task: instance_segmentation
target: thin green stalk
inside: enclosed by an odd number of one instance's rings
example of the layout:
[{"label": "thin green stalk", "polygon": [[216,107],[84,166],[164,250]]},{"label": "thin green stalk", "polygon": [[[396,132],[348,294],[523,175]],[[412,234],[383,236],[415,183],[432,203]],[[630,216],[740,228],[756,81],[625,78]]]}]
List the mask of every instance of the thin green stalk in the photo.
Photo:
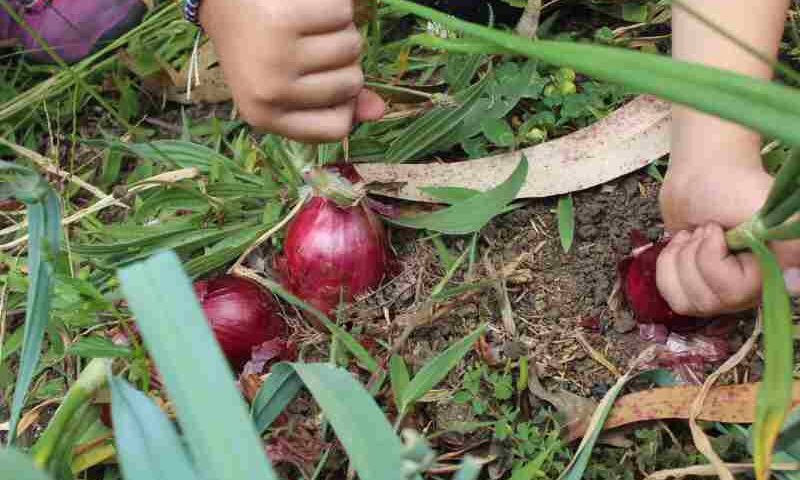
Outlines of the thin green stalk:
[{"label": "thin green stalk", "polygon": [[800,211],[800,189],[797,189],[777,206],[762,217],[762,223],[768,228],[778,227],[788,219]]},{"label": "thin green stalk", "polygon": [[749,249],[749,238],[756,238],[764,241],[765,229],[757,213],[749,220],[732,229],[728,230],[725,234],[726,244],[731,251],[744,251]]},{"label": "thin green stalk", "polygon": [[753,447],[756,478],[760,480],[766,479],[772,456],[772,451],[783,423],[790,408],[792,395],[793,359],[792,312],[790,300],[778,262],[772,253],[762,241],[754,237],[748,237],[748,246],[755,255],[763,277],[762,305],[764,320],[764,370],[761,383],[758,389],[755,419],[753,425]]},{"label": "thin green stalk", "polygon": [[44,468],[61,441],[73,417],[85,403],[91,399],[99,389],[105,385],[107,378],[107,371],[114,360],[103,358],[95,358],[89,362],[76,381],[70,388],[66,396],[42,435],[33,447],[31,453],[34,463],[40,468]]},{"label": "thin green stalk", "polygon": [[[47,462],[47,468],[51,472],[58,478],[64,478],[71,479],[72,450],[78,440],[92,425],[89,421],[91,411],[89,403],[84,403],[69,420],[64,430],[59,438],[58,443]],[[61,472],[69,472],[69,476],[64,476]]]},{"label": "thin green stalk", "polygon": [[73,80],[91,96],[119,122],[123,126],[130,132],[134,131],[135,127],[130,124],[104,99],[78,74],[50,47],[40,34],[30,27],[25,20],[21,18],[14,8],[13,9],[7,0],[0,0],[0,5],[13,20],[18,23],[55,62],[61,68],[66,71]]},{"label": "thin green stalk", "polygon": [[796,221],[787,224],[768,229],[763,235],[763,239],[770,241],[792,240],[800,238],[800,221]]},{"label": "thin green stalk", "polygon": [[800,180],[800,148],[793,148],[791,154],[785,161],[778,172],[776,176],[768,197],[764,205],[760,211],[763,215],[770,212],[780,204],[798,188],[798,180]]},{"label": "thin green stalk", "polygon": [[317,480],[320,476],[322,472],[324,467],[327,462],[331,452],[332,448],[328,447],[324,452],[310,480]]}]

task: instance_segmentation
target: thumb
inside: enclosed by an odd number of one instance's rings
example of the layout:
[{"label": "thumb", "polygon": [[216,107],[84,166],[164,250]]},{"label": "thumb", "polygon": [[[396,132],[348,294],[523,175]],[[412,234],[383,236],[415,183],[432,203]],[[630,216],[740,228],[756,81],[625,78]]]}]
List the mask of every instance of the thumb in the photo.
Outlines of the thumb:
[{"label": "thumb", "polygon": [[792,296],[800,296],[800,268],[792,267],[784,270],[783,274],[785,283],[788,293]]},{"label": "thumb", "polygon": [[385,103],[381,97],[371,90],[363,89],[356,98],[355,115],[355,122],[378,120],[383,117],[386,107]]},{"label": "thumb", "polygon": [[784,275],[784,280],[788,293],[793,296],[800,296],[800,241],[796,240],[788,241],[772,242],[770,246],[776,256]]}]

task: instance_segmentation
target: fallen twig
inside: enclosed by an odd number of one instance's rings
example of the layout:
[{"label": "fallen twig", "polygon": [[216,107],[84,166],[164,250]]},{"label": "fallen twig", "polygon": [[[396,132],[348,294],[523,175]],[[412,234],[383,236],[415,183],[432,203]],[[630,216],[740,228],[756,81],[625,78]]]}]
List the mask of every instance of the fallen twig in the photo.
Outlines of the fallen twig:
[{"label": "fallen twig", "polygon": [[[711,465],[698,465],[688,467],[658,471],[647,476],[644,480],[665,480],[673,478],[678,479],[690,476],[714,476],[718,475],[718,471]],[[723,464],[728,471],[735,474],[752,472],[755,466],[750,463],[738,463],[736,464]],[[774,471],[795,471],[800,470],[800,463],[782,463],[770,465],[770,469]]]},{"label": "fallen twig", "polygon": [[608,370],[615,378],[619,378],[621,374],[617,368],[603,355],[591,346],[583,334],[579,331],[577,331],[574,336],[592,358],[594,360],[599,363]]},{"label": "fallen twig", "polygon": [[0,144],[9,148],[19,155],[33,162],[46,172],[57,176],[80,187],[100,199],[110,198],[114,199],[114,205],[127,209],[130,208],[128,206],[98,188],[75,175],[62,169],[56,164],[52,162],[46,157],[36,152],[9,141],[0,136]]}]

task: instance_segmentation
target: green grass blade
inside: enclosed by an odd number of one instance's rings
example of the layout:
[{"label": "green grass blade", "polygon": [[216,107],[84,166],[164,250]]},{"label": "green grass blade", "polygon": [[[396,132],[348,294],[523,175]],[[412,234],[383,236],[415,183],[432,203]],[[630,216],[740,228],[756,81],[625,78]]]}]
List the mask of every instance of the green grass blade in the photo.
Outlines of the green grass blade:
[{"label": "green grass blade", "polygon": [[747,126],[767,136],[774,137],[794,146],[800,145],[800,131],[796,127],[800,119],[800,94],[795,89],[724,70],[676,60],[654,54],[635,52],[617,48],[568,42],[534,41],[466,22],[405,0],[385,0],[387,5],[437,22],[449,29],[461,32],[494,46],[496,52],[517,54],[539,59],[555,65],[566,66],[598,79],[626,86],[631,92],[648,93]]},{"label": "green grass blade", "polygon": [[76,439],[74,429],[86,428],[86,424],[81,421],[81,416],[86,413],[88,404],[97,392],[106,383],[107,371],[113,361],[104,359],[93,359],[86,366],[77,379],[70,387],[66,395],[53,416],[49,421],[45,430],[39,437],[30,452],[35,464],[42,468],[46,466],[53,471],[59,471],[53,468],[66,457],[71,457],[63,450],[72,448]]},{"label": "green grass blade", "polygon": [[[41,347],[45,329],[49,320],[53,274],[51,256],[57,253],[59,249],[61,231],[60,222],[60,205],[56,195],[45,182],[34,173],[23,174],[28,178],[15,186],[11,186],[12,191],[19,199],[27,204],[28,232],[28,273],[29,283],[27,296],[22,348],[11,408],[8,442],[12,446],[16,439],[17,424],[24,406],[26,395],[34,376],[41,354]],[[0,172],[7,170],[6,165],[0,165]],[[20,171],[19,167],[10,170]]]},{"label": "green grass blade", "polygon": [[251,409],[257,431],[263,433],[295,397],[299,392],[303,385],[302,381],[290,365],[281,363],[274,366],[255,397]]},{"label": "green grass blade", "polygon": [[485,329],[485,325],[482,326],[460,341],[453,345],[430,361],[416,374],[404,390],[401,405],[401,412],[407,411],[410,406],[444,379],[449,373],[464,357],[468,353]]},{"label": "green grass blade", "polygon": [[188,278],[182,270],[178,257],[173,252],[164,252],[118,271],[122,290],[135,317],[146,346],[161,374],[167,391],[175,406],[178,419],[198,471],[215,480],[276,479],[275,475],[266,458],[261,443],[241,396],[234,387],[234,377],[206,321]]},{"label": "green grass blade", "polygon": [[572,246],[574,239],[575,221],[572,195],[566,195],[559,198],[557,211],[559,236],[562,247],[565,253],[569,252]]},{"label": "green grass blade", "polygon": [[17,480],[50,480],[50,477],[43,471],[35,467],[29,457],[18,451],[10,448],[0,448],[0,470],[3,474],[3,478]]},{"label": "green grass blade", "polygon": [[429,214],[402,218],[386,219],[391,223],[410,228],[424,229],[447,234],[466,234],[475,232],[481,229],[493,218],[504,211],[509,204],[514,201],[528,174],[528,162],[524,155],[513,173],[506,181],[489,191],[471,196],[464,201],[444,209]]},{"label": "green grass blade", "polygon": [[776,452],[781,451],[788,455],[794,457],[795,461],[800,461],[800,407],[796,407],[789,415],[783,427],[776,445]]},{"label": "green grass blade", "polygon": [[353,377],[347,370],[328,364],[291,364],[313,396],[337,435],[360,479],[401,480],[401,464],[402,444],[395,434],[383,413],[371,396]]},{"label": "green grass blade", "polygon": [[756,477],[760,479],[766,478],[772,455],[773,448],[791,405],[793,370],[793,347],[791,302],[785,286],[782,273],[776,259],[764,243],[752,237],[745,237],[749,247],[755,255],[762,273],[763,285],[762,297],[764,324],[763,342],[765,359],[763,377],[758,390],[755,419],[753,425],[753,448]]},{"label": "green grass blade", "polygon": [[591,457],[593,449],[603,429],[605,422],[613,407],[614,403],[624,387],[633,376],[630,372],[620,378],[617,382],[606,394],[592,416],[589,427],[572,460],[560,476],[558,480],[581,480]]},{"label": "green grass blade", "polygon": [[458,126],[471,110],[476,102],[480,99],[487,82],[487,77],[456,96],[455,100],[460,104],[455,107],[439,107],[429,112],[408,126],[392,144],[386,153],[385,161],[389,163],[401,163],[412,159],[436,143]]},{"label": "green grass blade", "polygon": [[520,468],[514,471],[510,479],[511,480],[532,480],[536,478],[546,477],[545,473],[542,469],[545,462],[550,457],[554,444],[551,444],[551,446],[544,448],[531,460],[526,463]]},{"label": "green grass blade", "polygon": [[97,336],[81,338],[77,343],[71,344],[66,353],[84,358],[128,358],[132,357],[132,351],[130,347],[115,344],[108,339]]},{"label": "green grass blade", "polygon": [[118,447],[118,456],[124,478],[128,480],[189,480],[198,479],[187,453],[173,425],[162,411],[146,396],[121,379],[112,377],[109,381],[112,398],[112,416],[115,442]]},{"label": "green grass blade", "polygon": [[772,211],[797,190],[798,178],[800,178],[800,148],[795,148],[778,171],[768,197],[764,205],[761,210],[762,214],[767,214]]},{"label": "green grass blade", "polygon": [[410,382],[410,376],[405,362],[401,356],[396,354],[391,356],[389,363],[389,372],[391,385],[395,403],[398,409],[402,408],[401,402],[404,396],[404,393]]}]

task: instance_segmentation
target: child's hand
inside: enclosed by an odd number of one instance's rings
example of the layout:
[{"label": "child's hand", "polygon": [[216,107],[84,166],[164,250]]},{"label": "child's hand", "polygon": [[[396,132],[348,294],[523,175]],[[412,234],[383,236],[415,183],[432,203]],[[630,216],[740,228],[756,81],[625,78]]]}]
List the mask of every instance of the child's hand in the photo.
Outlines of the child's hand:
[{"label": "child's hand", "polygon": [[221,65],[239,111],[243,118],[255,127],[302,141],[319,142],[340,140],[348,135],[355,122],[381,118],[384,108],[383,101],[375,94],[363,88],[364,79],[359,60],[362,40],[353,23],[353,0],[302,0],[284,1],[262,0],[202,0],[199,14],[202,25],[213,41]]},{"label": "child's hand", "polygon": [[[761,169],[748,166],[761,163],[758,157],[758,162],[732,159],[716,171],[697,171],[693,174],[684,174],[678,169],[667,177],[661,192],[662,211],[667,229],[675,235],[659,257],[657,268],[657,280],[660,291],[675,312],[680,314],[703,317],[735,312],[755,306],[758,302],[761,289],[761,279],[758,266],[752,254],[744,253],[733,255],[728,249],[725,242],[723,228],[731,228],[748,219],[764,203],[773,179]],[[783,242],[771,245],[785,273],[787,288],[793,293],[800,293],[800,242]]]}]

